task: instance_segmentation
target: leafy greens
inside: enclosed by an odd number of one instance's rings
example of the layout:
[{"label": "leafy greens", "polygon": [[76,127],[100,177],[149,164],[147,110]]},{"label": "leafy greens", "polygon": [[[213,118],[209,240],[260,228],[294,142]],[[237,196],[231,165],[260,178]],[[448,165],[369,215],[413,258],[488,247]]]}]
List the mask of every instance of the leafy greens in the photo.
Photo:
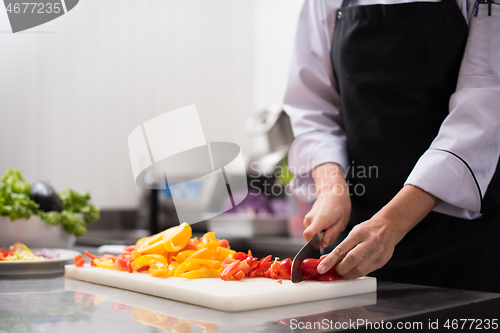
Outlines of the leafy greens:
[{"label": "leafy greens", "polygon": [[[68,189],[59,194],[64,209],[60,212],[55,211],[45,212],[39,209],[39,205],[31,199],[29,194],[30,184],[23,178],[19,169],[9,169],[0,180],[0,216],[9,216],[12,221],[19,219],[28,219],[32,216],[39,216],[45,223],[56,226],[62,224],[65,231],[78,237],[82,236],[87,230],[86,226],[100,218],[100,209],[89,202],[90,198],[90,193],[85,193],[81,194]],[[79,218],[76,214],[83,214],[83,220]]]}]

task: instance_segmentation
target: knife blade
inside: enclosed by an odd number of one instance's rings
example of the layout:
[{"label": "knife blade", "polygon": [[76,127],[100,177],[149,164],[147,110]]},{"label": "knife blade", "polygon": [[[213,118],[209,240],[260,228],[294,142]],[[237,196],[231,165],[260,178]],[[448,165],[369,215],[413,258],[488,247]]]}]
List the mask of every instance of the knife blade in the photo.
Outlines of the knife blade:
[{"label": "knife blade", "polygon": [[294,258],[292,264],[292,283],[298,283],[303,281],[303,273],[301,268],[301,264],[304,259],[311,258],[320,258],[321,254],[320,249],[323,243],[324,231],[314,235],[302,248],[297,254]]}]

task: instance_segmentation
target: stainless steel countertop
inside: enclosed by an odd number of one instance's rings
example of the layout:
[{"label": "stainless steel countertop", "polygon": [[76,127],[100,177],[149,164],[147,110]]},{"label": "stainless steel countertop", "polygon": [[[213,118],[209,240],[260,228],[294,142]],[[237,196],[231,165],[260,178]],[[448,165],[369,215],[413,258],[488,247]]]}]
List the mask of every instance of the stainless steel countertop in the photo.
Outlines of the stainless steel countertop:
[{"label": "stainless steel countertop", "polygon": [[[229,313],[119,289],[68,279],[61,276],[52,278],[34,278],[10,280],[0,280],[0,332],[104,332],[108,333],[117,332],[216,332],[292,332],[290,323],[328,322],[332,325],[366,320],[374,322],[410,322],[421,321],[425,332],[429,320],[438,319],[442,325],[446,319],[459,318],[500,318],[500,294],[439,288],[383,282],[379,281],[377,293],[373,293],[307,303],[236,313]],[[293,332],[314,332],[314,330],[306,330],[294,329]],[[335,326],[329,326],[330,329],[321,331],[335,331]]]}]

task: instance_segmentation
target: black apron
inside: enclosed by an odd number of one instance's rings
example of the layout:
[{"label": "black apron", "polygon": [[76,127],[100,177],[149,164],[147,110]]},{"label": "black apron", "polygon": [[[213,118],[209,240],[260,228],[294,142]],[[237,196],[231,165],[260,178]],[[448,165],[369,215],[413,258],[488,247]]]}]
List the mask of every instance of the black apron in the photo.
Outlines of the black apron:
[{"label": "black apron", "polygon": [[[350,164],[346,176],[352,195],[352,213],[348,228],[335,245],[358,223],[368,220],[397,194],[420,157],[429,147],[449,111],[448,106],[451,94],[455,91],[458,74],[467,38],[468,28],[463,16],[454,0],[444,0],[440,2],[421,2],[387,5],[369,5],[348,7],[350,0],[344,0],[337,16],[332,43],[331,59],[341,98],[341,109],[347,140],[347,147]],[[497,171],[482,202],[482,218],[474,220],[466,220],[432,212],[403,238],[396,247],[392,258],[384,267],[370,274],[382,280],[447,287],[500,292],[500,177]]]}]

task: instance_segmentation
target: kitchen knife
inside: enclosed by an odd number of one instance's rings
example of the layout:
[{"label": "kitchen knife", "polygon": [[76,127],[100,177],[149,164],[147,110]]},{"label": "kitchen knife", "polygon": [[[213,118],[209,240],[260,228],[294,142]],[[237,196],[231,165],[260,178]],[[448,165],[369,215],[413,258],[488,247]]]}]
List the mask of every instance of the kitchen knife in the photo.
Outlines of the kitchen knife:
[{"label": "kitchen knife", "polygon": [[297,254],[293,260],[292,267],[292,283],[298,283],[303,281],[303,273],[301,268],[301,264],[304,259],[310,258],[314,258],[316,259],[321,257],[320,249],[323,243],[324,231],[314,235],[303,247]]}]

